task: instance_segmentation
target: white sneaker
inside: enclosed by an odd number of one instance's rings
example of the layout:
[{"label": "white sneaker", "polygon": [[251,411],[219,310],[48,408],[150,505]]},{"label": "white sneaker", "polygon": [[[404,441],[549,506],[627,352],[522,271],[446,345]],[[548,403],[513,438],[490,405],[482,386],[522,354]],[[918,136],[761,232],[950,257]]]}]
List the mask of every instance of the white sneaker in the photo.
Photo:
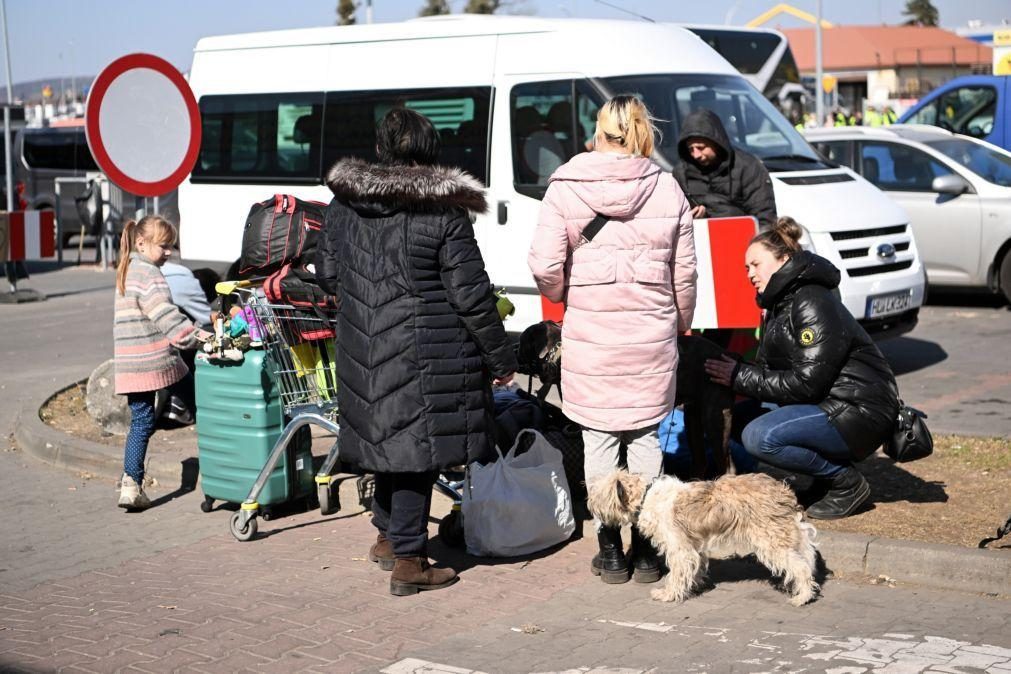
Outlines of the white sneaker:
[{"label": "white sneaker", "polygon": [[129,510],[142,510],[150,507],[151,503],[141,486],[136,483],[133,478],[128,475],[124,474],[121,481],[120,493],[118,506]]}]

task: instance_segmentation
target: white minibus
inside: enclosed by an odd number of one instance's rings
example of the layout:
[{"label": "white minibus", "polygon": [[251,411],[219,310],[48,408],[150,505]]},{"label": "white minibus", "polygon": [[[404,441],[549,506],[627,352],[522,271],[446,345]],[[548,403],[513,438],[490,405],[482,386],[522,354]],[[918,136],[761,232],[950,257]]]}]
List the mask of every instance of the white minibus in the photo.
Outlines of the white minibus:
[{"label": "white minibus", "polygon": [[[842,301],[872,331],[884,336],[912,329],[922,300],[924,275],[904,212],[853,171],[825,163],[760,93],[726,61],[693,33],[672,25],[615,21],[455,15],[387,24],[294,30],[203,38],[196,45],[189,82],[199,102],[203,127],[202,147],[193,173],[179,188],[182,257],[190,266],[227,265],[239,257],[243,223],[250,204],[280,192],[327,202],[331,196],[321,178],[334,162],[349,155],[374,160],[375,124],[392,106],[406,106],[430,116],[443,137],[440,162],[467,170],[488,186],[489,212],[477,218],[475,229],[492,282],[507,289],[518,310],[508,329],[516,331],[543,318],[545,310],[525,261],[549,175],[562,163],[587,147],[601,102],[618,93],[639,94],[659,120],[663,135],[654,158],[668,170],[673,164],[681,119],[697,108],[710,108],[721,117],[734,144],[760,157],[771,171],[779,210],[806,226],[805,244],[843,270]],[[850,259],[841,253],[857,249],[881,250],[889,242],[898,252],[887,258],[872,254]],[[710,279],[702,279],[699,292],[712,292]]]}]

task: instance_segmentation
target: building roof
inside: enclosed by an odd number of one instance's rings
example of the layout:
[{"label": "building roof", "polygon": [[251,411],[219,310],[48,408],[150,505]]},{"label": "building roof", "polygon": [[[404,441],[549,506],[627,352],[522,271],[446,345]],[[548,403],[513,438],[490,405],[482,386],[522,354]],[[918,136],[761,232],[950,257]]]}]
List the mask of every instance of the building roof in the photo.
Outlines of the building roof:
[{"label": "building roof", "polygon": [[[991,49],[974,41],[940,28],[912,26],[837,26],[822,30],[823,50],[823,67],[827,71],[873,70],[918,65],[937,66],[990,64],[992,60]],[[815,32],[814,27],[783,29],[800,70],[806,72],[815,71]]]}]

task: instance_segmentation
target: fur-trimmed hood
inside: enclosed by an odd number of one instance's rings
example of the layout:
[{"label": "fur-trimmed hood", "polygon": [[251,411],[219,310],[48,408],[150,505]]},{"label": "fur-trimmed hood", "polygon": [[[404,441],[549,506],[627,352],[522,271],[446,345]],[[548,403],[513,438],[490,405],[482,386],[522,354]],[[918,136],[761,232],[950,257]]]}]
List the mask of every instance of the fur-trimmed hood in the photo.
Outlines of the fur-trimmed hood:
[{"label": "fur-trimmed hood", "polygon": [[485,213],[488,207],[483,187],[479,181],[461,169],[436,165],[390,165],[369,163],[359,159],[352,158],[339,160],[327,173],[327,184],[338,199],[351,203],[356,207],[376,205],[381,210],[413,210],[430,211],[448,207],[461,207],[473,213]]}]

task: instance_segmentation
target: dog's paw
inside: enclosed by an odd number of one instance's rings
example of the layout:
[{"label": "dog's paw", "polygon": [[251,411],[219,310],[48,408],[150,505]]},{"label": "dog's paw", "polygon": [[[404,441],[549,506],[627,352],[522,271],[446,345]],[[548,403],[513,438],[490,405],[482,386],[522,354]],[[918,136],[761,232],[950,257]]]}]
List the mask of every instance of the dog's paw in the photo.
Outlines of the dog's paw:
[{"label": "dog's paw", "polygon": [[664,602],[671,602],[680,601],[675,593],[662,588],[652,590],[650,594],[653,600]]},{"label": "dog's paw", "polygon": [[817,584],[812,584],[812,585],[793,595],[789,600],[790,604],[797,607],[801,607],[814,600],[818,595],[819,588]]}]

